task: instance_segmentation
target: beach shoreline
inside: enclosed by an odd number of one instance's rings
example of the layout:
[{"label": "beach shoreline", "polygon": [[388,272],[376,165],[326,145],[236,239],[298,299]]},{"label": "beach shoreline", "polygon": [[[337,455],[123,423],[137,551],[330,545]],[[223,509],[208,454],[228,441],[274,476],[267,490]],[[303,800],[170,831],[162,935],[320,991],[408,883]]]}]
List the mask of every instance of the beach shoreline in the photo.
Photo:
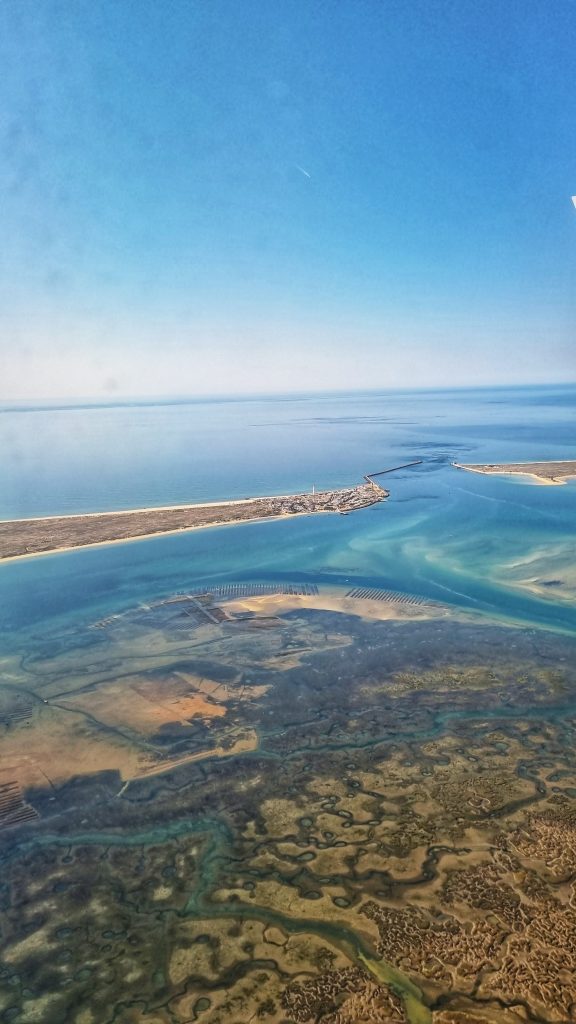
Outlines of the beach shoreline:
[{"label": "beach shoreline", "polygon": [[75,550],[187,532],[195,530],[332,512],[346,514],[377,503],[388,497],[388,492],[378,485],[369,481],[351,488],[305,494],[264,497],[180,506],[172,506],[14,520],[0,521],[0,561],[6,562]]},{"label": "beach shoreline", "polygon": [[547,462],[513,463],[507,464],[463,464],[452,462],[454,468],[483,475],[507,476],[512,477],[519,476],[528,477],[540,486],[561,486],[572,480],[576,480],[576,460],[555,460]]},{"label": "beach shoreline", "polygon": [[271,495],[260,497],[260,496],[235,499],[225,499],[221,501],[204,502],[163,506],[151,506],[129,509],[109,510],[94,512],[64,513],[58,515],[29,517],[13,519],[0,520],[0,525],[13,524],[49,522],[62,519],[71,520],[125,516],[134,514],[164,512],[181,512],[218,507],[225,507],[241,505],[254,502],[276,500],[281,501],[293,499],[295,495]]},{"label": "beach shoreline", "polygon": [[[256,517],[237,520],[225,520],[202,524],[197,524],[132,536],[89,542],[14,555],[0,556],[0,564],[44,557],[76,551],[144,541],[167,536],[172,536],[207,529],[218,529],[226,527],[247,525],[257,523],[272,522],[314,514],[306,512],[280,514],[275,516]],[[91,515],[97,516],[100,514],[96,513]]]}]

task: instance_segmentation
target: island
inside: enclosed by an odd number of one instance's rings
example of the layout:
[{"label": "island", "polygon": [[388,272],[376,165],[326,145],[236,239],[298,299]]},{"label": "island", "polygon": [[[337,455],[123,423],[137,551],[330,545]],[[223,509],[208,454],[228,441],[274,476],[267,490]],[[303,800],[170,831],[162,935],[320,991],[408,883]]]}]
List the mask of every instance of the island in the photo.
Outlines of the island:
[{"label": "island", "polygon": [[333,512],[344,514],[372,505],[387,498],[389,493],[369,476],[364,477],[365,482],[350,488],[282,496],[254,498],[210,503],[120,511],[67,515],[28,519],[0,521],[0,559],[11,559],[87,546],[117,542],[194,529],[298,515]]},{"label": "island", "polygon": [[576,479],[576,460],[567,460],[565,461],[555,461],[501,464],[466,464],[452,463],[454,468],[490,475],[516,475],[529,476],[541,484],[552,485],[558,485],[563,484],[572,479]]}]

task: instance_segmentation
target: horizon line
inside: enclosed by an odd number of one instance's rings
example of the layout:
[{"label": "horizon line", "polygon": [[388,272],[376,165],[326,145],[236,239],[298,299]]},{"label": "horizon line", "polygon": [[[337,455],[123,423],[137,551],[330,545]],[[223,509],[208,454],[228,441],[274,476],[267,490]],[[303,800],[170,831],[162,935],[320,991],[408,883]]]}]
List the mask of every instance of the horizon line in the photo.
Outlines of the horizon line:
[{"label": "horizon line", "polygon": [[367,388],[337,388],[283,391],[234,392],[191,394],[182,393],[170,395],[166,394],[120,395],[113,397],[97,396],[6,398],[0,397],[0,412],[44,410],[120,407],[126,406],[176,405],[267,400],[292,400],[300,398],[351,395],[384,395],[390,393],[429,393],[467,391],[526,390],[547,387],[555,388],[576,387],[576,381],[556,381],[538,382],[415,386],[411,387],[395,385]]}]

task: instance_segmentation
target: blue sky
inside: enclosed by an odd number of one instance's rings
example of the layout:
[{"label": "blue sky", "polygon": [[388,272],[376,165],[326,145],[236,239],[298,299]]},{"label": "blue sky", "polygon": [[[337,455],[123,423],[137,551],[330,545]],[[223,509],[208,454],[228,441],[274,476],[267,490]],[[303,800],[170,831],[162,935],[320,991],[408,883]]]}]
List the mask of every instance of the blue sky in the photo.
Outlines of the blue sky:
[{"label": "blue sky", "polygon": [[569,197],[576,192],[576,134],[574,130],[576,7],[572,2],[433,0],[241,0],[65,0],[4,0],[0,10],[0,172],[2,183],[0,267],[0,393],[3,398],[174,394],[576,380],[576,214]]}]

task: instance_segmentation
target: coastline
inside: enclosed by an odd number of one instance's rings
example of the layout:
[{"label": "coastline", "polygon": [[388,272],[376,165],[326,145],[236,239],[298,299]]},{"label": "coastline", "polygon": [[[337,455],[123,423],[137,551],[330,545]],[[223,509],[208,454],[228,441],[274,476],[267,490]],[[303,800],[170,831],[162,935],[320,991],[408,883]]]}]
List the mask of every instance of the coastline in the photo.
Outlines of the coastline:
[{"label": "coastline", "polygon": [[83,514],[0,521],[0,563],[73,550],[185,532],[197,529],[236,525],[297,516],[333,512],[345,514],[376,504],[388,497],[389,492],[370,481],[352,487],[321,492],[202,503],[183,506],[169,506]]},{"label": "coastline", "polygon": [[[205,529],[219,528],[270,521],[270,522],[320,513],[300,512],[279,514],[272,516],[264,516],[235,520],[225,520],[187,526],[128,537],[123,537],[52,548],[48,550],[35,551],[0,557],[0,564],[32,559],[70,552],[120,544],[126,544]],[[100,516],[98,512],[89,515]],[[25,523],[30,520],[21,520]],[[330,514],[328,509],[325,514]]]},{"label": "coastline", "polygon": [[[452,462],[454,468],[489,476],[505,476],[512,477],[521,476],[530,478],[536,484],[542,486],[562,486],[569,482],[576,479],[576,462],[572,460],[554,460],[549,462],[531,463],[495,464],[494,466],[486,464],[463,464]],[[556,475],[544,476],[534,471],[537,467],[556,466],[558,465],[574,466],[574,471],[566,473],[560,477]]]},{"label": "coastline", "polygon": [[261,501],[281,501],[293,499],[294,495],[269,495],[271,496],[250,497],[235,499],[179,505],[161,506],[152,506],[129,509],[111,510],[95,512],[65,513],[58,515],[30,517],[14,519],[0,520],[0,526],[10,524],[16,525],[23,523],[38,523],[49,522],[63,519],[70,520],[125,516],[133,514],[140,514],[162,512],[184,512],[199,509],[234,506]]}]

